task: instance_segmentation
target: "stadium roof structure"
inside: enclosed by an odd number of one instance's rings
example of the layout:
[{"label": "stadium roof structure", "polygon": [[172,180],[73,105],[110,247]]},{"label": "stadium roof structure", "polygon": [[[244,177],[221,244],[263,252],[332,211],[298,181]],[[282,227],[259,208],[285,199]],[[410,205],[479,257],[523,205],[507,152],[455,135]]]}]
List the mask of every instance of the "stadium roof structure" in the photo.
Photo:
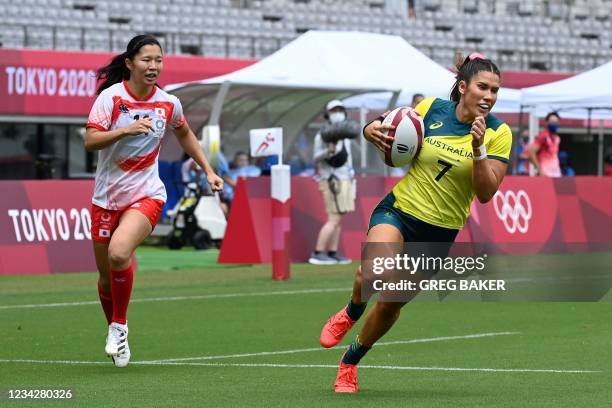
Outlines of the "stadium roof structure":
[{"label": "stadium roof structure", "polygon": [[[220,125],[223,144],[243,147],[247,140],[249,129],[281,126],[284,130],[285,146],[290,146],[299,132],[321,112],[326,102],[331,99],[343,99],[356,95],[375,92],[384,95],[381,110],[394,105],[400,93],[420,92],[428,96],[447,96],[454,80],[451,72],[430,59],[399,36],[357,32],[321,31],[309,31],[276,52],[254,64],[229,74],[199,81],[168,85],[165,89],[179,97],[190,122],[196,131],[200,131],[204,125]],[[518,94],[514,98],[518,110]]]},{"label": "stadium roof structure", "polygon": [[612,76],[612,61],[596,68],[565,79],[542,85],[522,89],[521,104],[536,111],[537,116],[543,116],[552,111],[559,111],[562,117],[567,118],[583,119],[587,118],[596,119],[612,119],[612,90],[608,85]]}]

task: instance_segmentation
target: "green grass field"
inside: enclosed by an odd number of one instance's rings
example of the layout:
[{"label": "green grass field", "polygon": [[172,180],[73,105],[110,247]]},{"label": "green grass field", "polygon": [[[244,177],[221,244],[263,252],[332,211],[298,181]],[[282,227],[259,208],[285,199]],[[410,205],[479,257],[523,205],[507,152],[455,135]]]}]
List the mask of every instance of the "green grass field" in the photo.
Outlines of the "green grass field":
[{"label": "green grass field", "polygon": [[[104,407],[122,404],[129,407],[307,406],[514,407],[609,407],[612,403],[612,302],[542,302],[416,301],[405,307],[398,323],[362,361],[359,395],[334,395],[332,386],[342,349],[324,350],[317,345],[322,323],[348,300],[355,266],[321,267],[294,265],[290,282],[272,282],[269,266],[220,266],[215,263],[217,252],[169,251],[145,247],[138,252],[139,267],[129,314],[132,362],[127,369],[116,369],[103,352],[107,326],[97,299],[96,274],[59,274],[51,276],[13,276],[0,278],[0,406],[67,406]],[[7,389],[71,388],[75,396],[69,401],[8,401]],[[347,345],[358,331],[356,326],[342,344]]]}]

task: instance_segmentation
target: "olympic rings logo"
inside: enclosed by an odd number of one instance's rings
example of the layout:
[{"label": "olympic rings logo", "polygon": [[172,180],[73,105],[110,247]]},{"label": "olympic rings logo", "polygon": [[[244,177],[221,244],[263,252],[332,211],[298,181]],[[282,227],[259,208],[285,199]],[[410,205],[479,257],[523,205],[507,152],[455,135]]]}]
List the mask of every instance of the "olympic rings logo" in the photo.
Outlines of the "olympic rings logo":
[{"label": "olympic rings logo", "polygon": [[532,216],[532,207],[528,194],[523,190],[519,190],[515,195],[514,191],[509,190],[504,193],[497,191],[494,197],[493,201],[495,212],[498,217],[503,223],[505,228],[510,234],[514,234],[517,230],[521,233],[526,233],[529,226],[529,221]]}]

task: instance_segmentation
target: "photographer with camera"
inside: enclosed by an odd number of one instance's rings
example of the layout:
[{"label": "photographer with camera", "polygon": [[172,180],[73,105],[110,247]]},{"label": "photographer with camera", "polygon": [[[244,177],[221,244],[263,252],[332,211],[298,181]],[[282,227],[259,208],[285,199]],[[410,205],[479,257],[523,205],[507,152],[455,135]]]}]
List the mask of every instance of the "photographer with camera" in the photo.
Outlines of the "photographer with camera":
[{"label": "photographer with camera", "polygon": [[338,254],[337,250],[340,237],[342,215],[355,210],[355,183],[350,140],[355,138],[360,134],[360,129],[357,123],[347,120],[347,112],[341,100],[332,100],[327,103],[324,116],[327,121],[315,138],[314,145],[314,160],[318,170],[319,189],[322,193],[328,219],[319,232],[315,249],[310,258],[308,263],[320,265],[349,264],[350,260]]}]

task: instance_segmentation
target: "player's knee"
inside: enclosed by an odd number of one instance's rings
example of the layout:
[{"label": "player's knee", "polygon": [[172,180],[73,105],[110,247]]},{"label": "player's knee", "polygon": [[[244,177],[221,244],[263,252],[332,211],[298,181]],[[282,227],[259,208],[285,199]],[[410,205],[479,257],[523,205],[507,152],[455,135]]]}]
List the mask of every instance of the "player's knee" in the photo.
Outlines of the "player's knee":
[{"label": "player's knee", "polygon": [[383,318],[388,319],[392,319],[396,318],[399,313],[401,309],[401,303],[391,302],[377,302],[376,307],[379,313]]},{"label": "player's knee", "polygon": [[111,268],[114,269],[122,268],[123,267],[130,262],[130,252],[124,249],[119,246],[113,246],[112,243],[109,247],[109,260]]}]

